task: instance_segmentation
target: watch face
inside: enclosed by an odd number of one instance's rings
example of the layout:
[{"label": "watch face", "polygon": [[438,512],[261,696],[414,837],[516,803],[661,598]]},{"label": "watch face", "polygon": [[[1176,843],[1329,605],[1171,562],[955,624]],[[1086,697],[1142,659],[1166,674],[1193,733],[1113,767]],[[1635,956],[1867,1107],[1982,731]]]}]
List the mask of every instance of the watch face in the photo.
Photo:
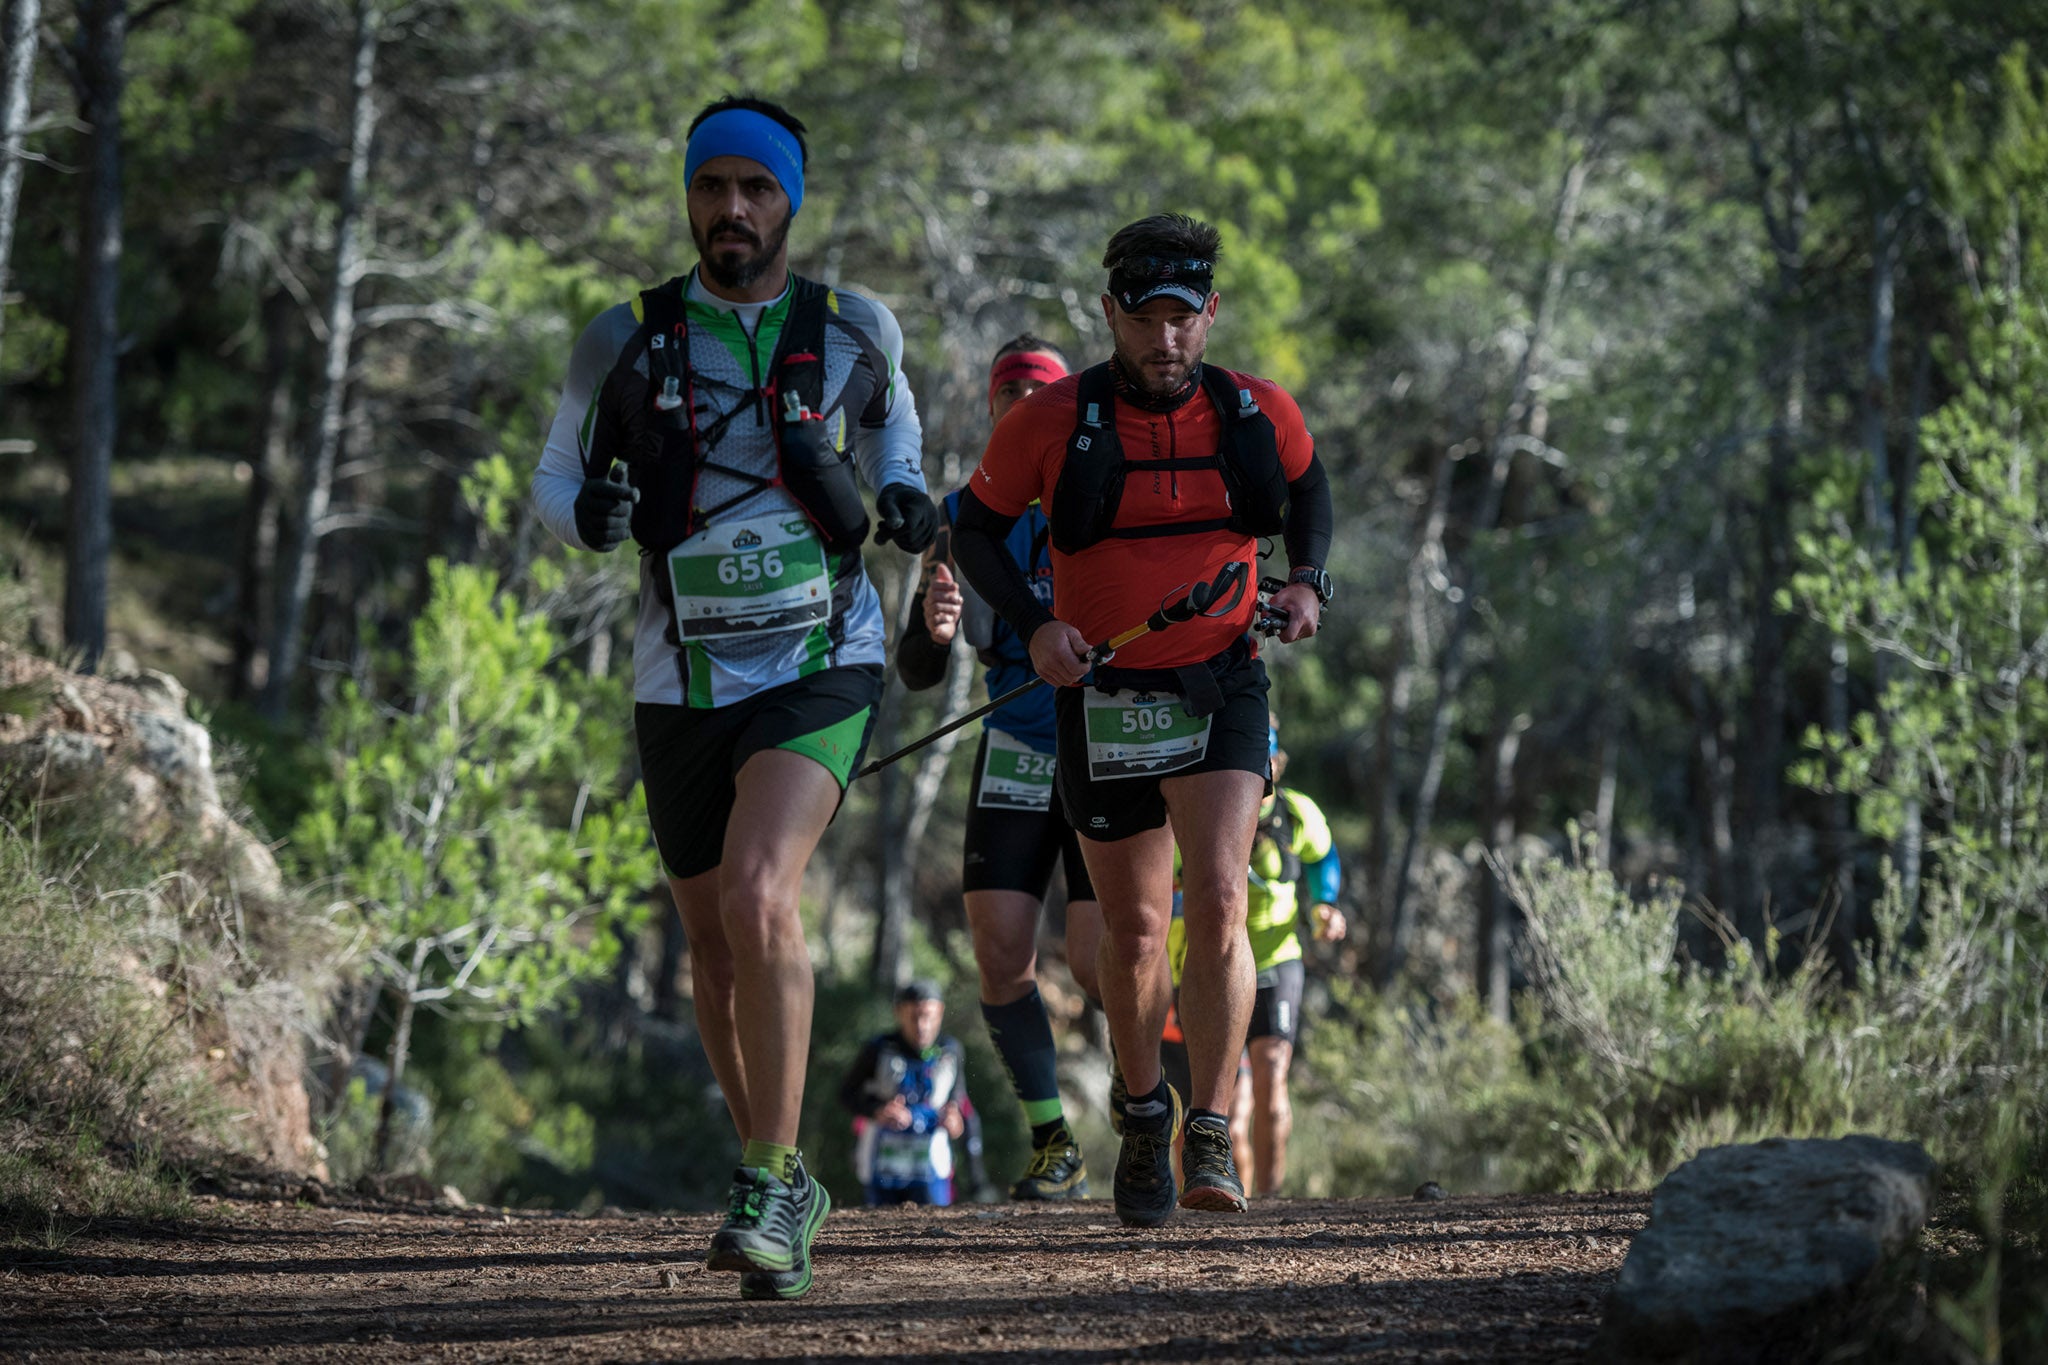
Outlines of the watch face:
[{"label": "watch face", "polygon": [[1332,583],[1327,571],[1320,569],[1303,569],[1295,570],[1289,581],[1309,586],[1315,592],[1321,605],[1327,605],[1332,595]]}]

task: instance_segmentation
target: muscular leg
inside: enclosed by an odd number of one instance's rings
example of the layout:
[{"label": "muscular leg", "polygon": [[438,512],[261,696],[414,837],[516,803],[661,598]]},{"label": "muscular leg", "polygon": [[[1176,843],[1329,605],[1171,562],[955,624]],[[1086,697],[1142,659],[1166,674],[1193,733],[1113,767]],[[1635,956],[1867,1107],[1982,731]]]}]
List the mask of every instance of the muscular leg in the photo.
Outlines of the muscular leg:
[{"label": "muscular leg", "polygon": [[1263,1037],[1250,1042],[1251,1126],[1255,1191],[1262,1196],[1276,1195],[1285,1176],[1287,1143],[1291,1132],[1292,1117],[1288,1083],[1292,1043],[1279,1037]]},{"label": "muscular leg", "polygon": [[770,749],[754,753],[739,770],[720,870],[720,919],[732,954],[736,1000],[744,1002],[736,1017],[736,1034],[746,1080],[750,1140],[796,1146],[814,997],[814,979],[798,913],[804,868],[838,805],[840,790],[831,775],[814,760],[786,750]]},{"label": "muscular leg", "polygon": [[720,909],[719,868],[688,878],[669,878],[688,944],[694,1012],[700,1039],[742,1143],[751,1135],[745,1076],[735,1027],[733,955],[725,935]]},{"label": "muscular leg", "polygon": [[[1161,784],[1182,854],[1183,915],[1187,949],[1182,975],[1180,1016],[1190,1055],[1192,1106],[1227,1114],[1253,1002],[1255,975],[1246,927],[1248,865],[1265,780],[1258,774],[1241,771],[1219,771],[1165,778]],[[1108,909],[1109,896],[1100,877],[1095,881]]]},{"label": "muscular leg", "polygon": [[1093,900],[1069,901],[1066,912],[1067,921],[1065,941],[1068,965],[1077,985],[1091,999],[1101,1001],[1100,982],[1097,958],[1104,932],[1104,921],[1100,903]]},{"label": "muscular leg", "polygon": [[1009,890],[979,890],[966,892],[964,899],[980,981],[980,998],[983,1004],[1001,1006],[1023,998],[1035,987],[1036,937],[1041,906],[1038,899],[1024,892]]},{"label": "muscular leg", "polygon": [[1115,841],[1080,840],[1102,910],[1104,927],[1097,954],[1098,986],[1129,1092],[1134,1097],[1149,1094],[1160,1082],[1159,1045],[1172,992],[1166,957],[1167,928],[1171,917],[1173,834],[1167,826]]},{"label": "muscular leg", "polygon": [[1037,897],[1012,889],[983,889],[967,892],[965,899],[979,973],[982,1013],[993,1042],[1031,1126],[1034,1148],[1042,1148],[1064,1130],[1064,1114],[1058,1087],[1057,1048],[1035,978],[1036,936],[1040,907]]}]

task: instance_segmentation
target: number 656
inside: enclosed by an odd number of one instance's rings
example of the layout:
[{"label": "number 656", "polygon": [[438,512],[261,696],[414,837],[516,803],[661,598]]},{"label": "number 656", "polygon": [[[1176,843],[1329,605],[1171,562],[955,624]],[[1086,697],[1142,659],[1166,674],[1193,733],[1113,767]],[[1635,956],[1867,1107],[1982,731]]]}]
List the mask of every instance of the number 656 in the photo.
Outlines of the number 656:
[{"label": "number 656", "polygon": [[734,556],[723,557],[717,562],[716,572],[721,584],[729,585],[757,582],[764,578],[779,579],[784,574],[784,565],[778,549],[770,549],[764,552],[749,552]]}]

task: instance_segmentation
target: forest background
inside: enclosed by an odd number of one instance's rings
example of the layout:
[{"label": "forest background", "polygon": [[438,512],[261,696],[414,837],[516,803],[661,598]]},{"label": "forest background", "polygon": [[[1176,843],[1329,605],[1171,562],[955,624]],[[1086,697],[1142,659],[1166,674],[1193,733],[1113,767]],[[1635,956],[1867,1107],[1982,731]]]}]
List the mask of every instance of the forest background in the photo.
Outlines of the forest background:
[{"label": "forest background", "polygon": [[[1976,0],[1488,0],[1143,4],[625,0],[10,0],[0,128],[0,458],[9,641],[92,668],[124,656],[185,678],[238,773],[237,801],[302,883],[301,914],[331,929],[309,1032],[336,1171],[409,1164],[480,1197],[572,1205],[704,1203],[723,1185],[730,1136],[692,1038],[682,945],[650,875],[626,726],[632,556],[564,552],[524,502],[574,336],[596,312],[691,263],[681,204],[685,124],[728,90],[781,98],[810,125],[808,196],[790,236],[796,269],[883,298],[902,321],[934,489],[959,485],[985,439],[987,358],[1020,329],[1101,357],[1101,243],[1130,218],[1181,209],[1223,229],[1213,359],[1278,379],[1300,398],[1337,491],[1336,600],[1314,644],[1272,651],[1290,778],[1333,816],[1355,935],[1315,953],[1292,1186],[1303,1193],[1643,1184],[1712,1141],[1868,1129],[1928,1141],[1996,1244],[2038,1189],[2048,943],[2048,517],[2040,504],[2048,406],[2048,10]],[[835,1075],[912,970],[947,979],[1000,1180],[1020,1161],[1023,1128],[982,1037],[957,885],[965,764],[940,747],[857,785],[819,855],[807,906],[821,991],[807,1139],[847,1179]],[[42,811],[11,883],[23,905],[61,883],[90,907],[150,868]],[[1045,948],[1075,1092],[1101,1093],[1101,1024],[1064,982],[1052,929]],[[976,699],[966,656],[936,694],[888,693],[875,754]],[[916,581],[905,556],[877,549],[868,566],[899,622]],[[1957,1303],[1985,1324],[2030,1241]],[[377,1066],[409,1067],[380,1141]],[[12,1073],[11,1111],[48,1118],[49,1098]]]}]

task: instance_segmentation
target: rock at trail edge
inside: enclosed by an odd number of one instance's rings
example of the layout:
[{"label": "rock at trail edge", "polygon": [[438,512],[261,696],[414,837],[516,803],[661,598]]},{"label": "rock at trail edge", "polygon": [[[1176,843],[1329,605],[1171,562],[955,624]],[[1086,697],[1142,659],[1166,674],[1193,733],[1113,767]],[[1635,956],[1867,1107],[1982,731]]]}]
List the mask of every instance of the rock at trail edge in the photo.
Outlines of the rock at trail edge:
[{"label": "rock at trail edge", "polygon": [[1859,1135],[1840,1139],[1777,1140],[1709,1149],[1671,1173],[1655,1190],[1649,1224],[1633,1242],[1608,1300],[1592,1358],[1624,1365],[1739,1365],[1817,1360],[1846,1334],[1870,1328],[1879,1300],[1897,1284],[1893,1272],[1909,1257],[1932,1198],[1934,1162],[1919,1145]]}]

